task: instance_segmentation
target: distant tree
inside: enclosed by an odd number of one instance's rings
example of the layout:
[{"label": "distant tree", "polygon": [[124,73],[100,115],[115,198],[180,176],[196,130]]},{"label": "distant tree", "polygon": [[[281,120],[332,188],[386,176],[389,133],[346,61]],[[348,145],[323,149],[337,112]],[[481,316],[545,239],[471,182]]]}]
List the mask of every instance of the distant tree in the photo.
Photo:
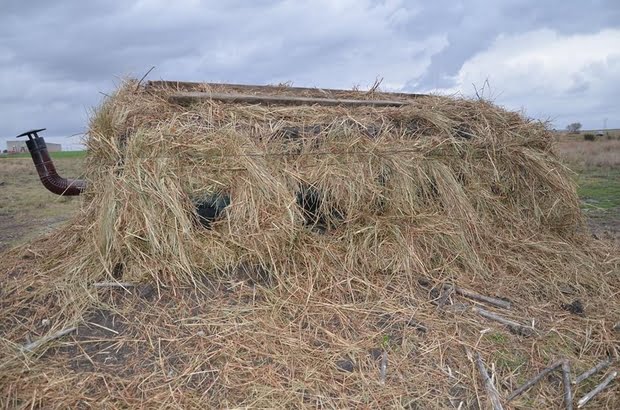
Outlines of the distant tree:
[{"label": "distant tree", "polygon": [[582,126],[582,124],[578,122],[576,122],[568,125],[566,128],[569,133],[573,133],[574,134],[579,133],[580,130]]}]

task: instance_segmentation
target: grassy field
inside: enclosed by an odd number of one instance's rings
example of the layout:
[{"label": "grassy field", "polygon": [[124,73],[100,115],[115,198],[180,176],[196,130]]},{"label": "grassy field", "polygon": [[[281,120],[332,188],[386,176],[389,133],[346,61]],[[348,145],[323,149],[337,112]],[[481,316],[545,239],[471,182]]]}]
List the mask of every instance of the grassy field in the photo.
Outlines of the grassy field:
[{"label": "grassy field", "polygon": [[[59,152],[51,152],[50,154],[53,159],[81,159],[85,157],[87,151],[61,151]],[[14,153],[16,154],[10,153],[12,154],[0,154],[0,159],[21,159],[26,158],[30,159],[31,157],[29,153]]]},{"label": "grassy field", "polygon": [[586,141],[579,135],[561,135],[558,142],[558,152],[568,166],[575,172],[575,176],[578,186],[578,193],[582,201],[583,212],[588,216],[591,227],[595,235],[614,240],[620,242],[620,140],[602,138],[596,141]]},{"label": "grassy field", "polygon": [[[59,197],[49,192],[41,185],[29,154],[0,155],[0,243],[0,251],[20,243],[55,227],[67,220],[78,208],[80,199],[73,197]],[[558,151],[566,163],[575,173],[579,194],[582,199],[584,212],[588,215],[591,226],[596,235],[620,241],[620,140],[601,138],[596,141],[585,141],[582,135],[559,135],[558,140]],[[51,153],[58,171],[63,176],[76,178],[80,176],[85,150]]]},{"label": "grassy field", "polygon": [[[65,221],[78,209],[79,199],[75,197],[60,197],[49,192],[42,186],[29,154],[0,155],[0,251],[22,242],[53,228]],[[81,151],[73,152],[68,151],[51,154],[60,175],[68,177],[79,177],[85,152]]]}]

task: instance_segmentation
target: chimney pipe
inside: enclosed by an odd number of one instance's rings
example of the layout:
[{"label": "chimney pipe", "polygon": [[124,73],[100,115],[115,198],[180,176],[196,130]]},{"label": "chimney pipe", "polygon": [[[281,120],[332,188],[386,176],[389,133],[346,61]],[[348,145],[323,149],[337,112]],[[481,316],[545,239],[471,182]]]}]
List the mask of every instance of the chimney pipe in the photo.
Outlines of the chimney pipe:
[{"label": "chimney pipe", "polygon": [[65,196],[73,196],[80,195],[86,188],[86,181],[81,179],[69,179],[60,177],[57,172],[52,160],[48,152],[46,143],[44,139],[37,134],[46,128],[28,131],[17,136],[16,138],[28,136],[29,140],[26,143],[39,176],[42,183],[47,189],[55,194]]}]

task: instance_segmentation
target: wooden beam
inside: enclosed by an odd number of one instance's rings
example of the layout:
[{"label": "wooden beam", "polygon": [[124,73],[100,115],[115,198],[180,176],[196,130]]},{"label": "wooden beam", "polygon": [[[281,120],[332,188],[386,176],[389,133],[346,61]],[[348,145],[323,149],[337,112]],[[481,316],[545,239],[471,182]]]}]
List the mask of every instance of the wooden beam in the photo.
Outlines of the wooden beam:
[{"label": "wooden beam", "polygon": [[[334,97],[356,94],[363,95],[368,93],[363,91],[323,88],[298,87],[271,85],[256,85],[240,84],[188,82],[178,81],[161,81],[149,81],[145,84],[147,89],[154,88],[171,88],[180,91],[203,91],[209,88],[216,90],[229,90],[244,93],[269,92],[275,92],[287,91],[296,94],[306,94],[306,96],[336,98]],[[376,92],[380,94],[409,99],[428,96],[425,94],[407,93],[397,92]]]},{"label": "wooden beam", "polygon": [[169,98],[170,102],[182,105],[189,105],[195,103],[207,101],[218,101],[232,103],[291,105],[309,105],[332,106],[369,106],[392,107],[398,107],[409,104],[409,102],[388,100],[368,100],[346,99],[322,98],[290,96],[266,95],[259,95],[228,93],[200,92],[179,92],[172,94]]}]

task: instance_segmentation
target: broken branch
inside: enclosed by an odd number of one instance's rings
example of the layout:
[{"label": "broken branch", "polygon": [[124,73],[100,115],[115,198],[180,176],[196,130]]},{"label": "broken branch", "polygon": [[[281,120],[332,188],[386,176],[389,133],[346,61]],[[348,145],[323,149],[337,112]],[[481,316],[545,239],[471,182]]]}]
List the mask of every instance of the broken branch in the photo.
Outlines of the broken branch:
[{"label": "broken branch", "polygon": [[617,376],[618,372],[616,370],[610,374],[599,384],[591,391],[578,401],[578,408],[582,408],[586,403],[598,394],[610,384],[613,379]]},{"label": "broken branch", "polygon": [[564,389],[564,402],[567,410],[573,410],[571,384],[570,369],[570,365],[568,360],[564,360],[562,364],[563,381]]},{"label": "broken branch", "polygon": [[93,284],[95,288],[116,287],[123,287],[121,288],[133,287],[136,285],[135,284],[128,282],[98,282]]},{"label": "broken branch", "polygon": [[491,312],[479,307],[473,307],[473,311],[477,313],[481,316],[488,319],[496,321],[503,324],[507,326],[516,332],[525,336],[529,336],[536,331],[532,327],[526,326],[501,316]]},{"label": "broken branch", "polygon": [[454,291],[459,294],[465,297],[483,302],[502,308],[507,309],[511,309],[511,302],[500,299],[479,294],[471,290],[458,287],[454,287]]},{"label": "broken branch", "polygon": [[531,387],[537,383],[545,376],[559,367],[561,367],[564,361],[565,360],[560,360],[555,362],[548,367],[544,369],[534,377],[527,381],[521,386],[511,393],[507,400],[512,402],[512,400],[531,388]]},{"label": "broken branch", "polygon": [[487,394],[492,404],[494,410],[503,410],[500,397],[487,372],[481,357],[477,351],[476,353],[476,363],[480,374],[483,380]]},{"label": "broken branch", "polygon": [[78,329],[75,327],[70,327],[72,328],[67,328],[59,331],[51,335],[46,336],[36,341],[27,344],[22,347],[22,351],[28,351],[32,352],[33,351],[42,345],[46,343],[64,336]]},{"label": "broken branch", "polygon": [[380,370],[380,380],[381,386],[385,384],[387,370],[388,356],[387,351],[383,350],[381,359]]},{"label": "broken branch", "polygon": [[599,363],[595,366],[576,377],[574,384],[578,384],[595,374],[608,367],[612,362],[611,357],[610,359],[609,357]]}]

